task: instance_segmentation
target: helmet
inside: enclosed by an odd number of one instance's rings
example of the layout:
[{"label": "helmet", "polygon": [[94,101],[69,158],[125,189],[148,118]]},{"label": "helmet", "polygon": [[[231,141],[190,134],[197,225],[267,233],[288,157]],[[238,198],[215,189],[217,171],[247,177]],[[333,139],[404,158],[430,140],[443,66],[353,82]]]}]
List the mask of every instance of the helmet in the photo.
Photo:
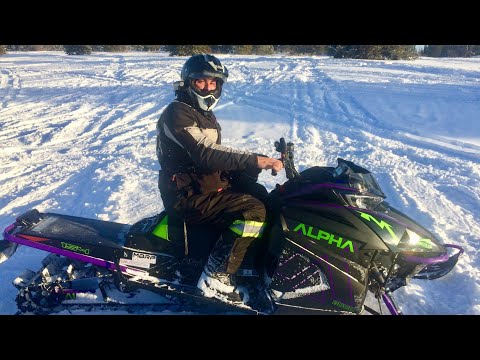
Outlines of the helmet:
[{"label": "helmet", "polygon": [[[222,65],[219,59],[212,55],[206,54],[200,54],[190,57],[185,63],[181,71],[181,79],[184,86],[192,99],[197,102],[200,108],[206,111],[210,111],[215,107],[219,100],[221,95],[223,83],[226,82],[228,75],[228,71],[226,67]],[[202,91],[195,87],[192,80],[199,79],[202,78],[212,78],[216,79],[217,85],[215,90],[209,91]]]}]

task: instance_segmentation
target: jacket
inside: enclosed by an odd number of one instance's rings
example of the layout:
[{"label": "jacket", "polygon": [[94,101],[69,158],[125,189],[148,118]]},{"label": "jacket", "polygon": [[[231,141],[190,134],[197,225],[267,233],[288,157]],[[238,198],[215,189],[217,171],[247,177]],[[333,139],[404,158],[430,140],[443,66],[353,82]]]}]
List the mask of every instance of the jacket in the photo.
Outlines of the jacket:
[{"label": "jacket", "polygon": [[204,194],[214,191],[219,191],[230,187],[228,172],[243,171],[258,175],[257,158],[255,154],[227,147],[221,145],[221,128],[212,111],[204,111],[192,105],[190,97],[181,91],[173,102],[169,104],[160,117],[157,123],[157,144],[156,149],[158,160],[161,166],[159,185],[163,200],[169,201],[173,191],[176,197],[186,197],[196,194]]}]

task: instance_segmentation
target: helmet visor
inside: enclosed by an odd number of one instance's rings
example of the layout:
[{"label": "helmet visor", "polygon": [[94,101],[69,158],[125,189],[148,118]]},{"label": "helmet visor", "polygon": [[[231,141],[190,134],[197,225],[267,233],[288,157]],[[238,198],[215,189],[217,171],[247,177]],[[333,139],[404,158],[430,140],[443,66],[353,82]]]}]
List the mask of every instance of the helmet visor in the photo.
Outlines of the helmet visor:
[{"label": "helmet visor", "polygon": [[201,72],[194,72],[189,74],[188,77],[192,79],[210,78],[214,78],[222,80],[224,82],[226,82],[228,74],[226,75],[223,73],[219,73],[206,70],[205,70]]}]

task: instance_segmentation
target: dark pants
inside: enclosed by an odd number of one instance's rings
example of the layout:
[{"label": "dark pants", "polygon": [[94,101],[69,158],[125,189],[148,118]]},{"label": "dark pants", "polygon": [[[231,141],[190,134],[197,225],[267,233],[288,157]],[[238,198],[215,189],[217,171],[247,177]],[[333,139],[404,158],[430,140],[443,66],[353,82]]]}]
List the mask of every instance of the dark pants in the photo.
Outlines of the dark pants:
[{"label": "dark pants", "polygon": [[221,270],[233,274],[238,270],[243,261],[248,248],[257,238],[248,236],[241,237],[232,232],[229,228],[234,221],[239,220],[246,221],[265,222],[266,216],[266,211],[265,206],[261,200],[249,194],[232,191],[241,189],[254,194],[260,198],[264,198],[267,193],[264,187],[259,184],[244,184],[243,188],[237,184],[230,189],[204,194],[196,194],[178,197],[178,193],[176,194],[168,190],[168,182],[171,179],[164,179],[160,178],[159,185],[165,207],[168,213],[173,214],[184,219],[187,224],[208,224],[219,227],[223,230],[223,248],[226,253],[225,259],[229,261],[224,263],[225,267]]}]

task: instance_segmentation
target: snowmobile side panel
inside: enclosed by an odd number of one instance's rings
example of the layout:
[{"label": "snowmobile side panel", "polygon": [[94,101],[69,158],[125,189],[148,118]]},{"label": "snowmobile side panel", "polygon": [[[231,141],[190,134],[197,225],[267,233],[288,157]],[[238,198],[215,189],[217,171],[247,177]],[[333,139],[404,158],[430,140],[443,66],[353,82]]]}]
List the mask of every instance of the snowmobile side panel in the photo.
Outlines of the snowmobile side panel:
[{"label": "snowmobile side panel", "polygon": [[[66,248],[62,248],[62,245],[59,246],[56,244],[57,240],[45,239],[45,241],[33,241],[23,237],[20,235],[11,235],[5,232],[5,237],[10,242],[31,247],[51,253],[56,254],[95,265],[114,270],[116,267],[114,261],[110,261],[87,255],[85,252],[90,249],[81,248],[78,246],[71,244],[63,245]],[[83,251],[84,253],[80,253],[69,250],[68,248]],[[123,266],[120,266],[122,272],[127,271],[127,267]],[[67,244],[62,242],[60,243]]]},{"label": "snowmobile side panel", "polygon": [[78,244],[102,244],[105,246],[121,246],[124,244],[130,225],[101,220],[77,217],[53,213],[44,213],[40,221],[31,226],[23,228],[18,232],[20,234],[67,241],[73,241]]}]

